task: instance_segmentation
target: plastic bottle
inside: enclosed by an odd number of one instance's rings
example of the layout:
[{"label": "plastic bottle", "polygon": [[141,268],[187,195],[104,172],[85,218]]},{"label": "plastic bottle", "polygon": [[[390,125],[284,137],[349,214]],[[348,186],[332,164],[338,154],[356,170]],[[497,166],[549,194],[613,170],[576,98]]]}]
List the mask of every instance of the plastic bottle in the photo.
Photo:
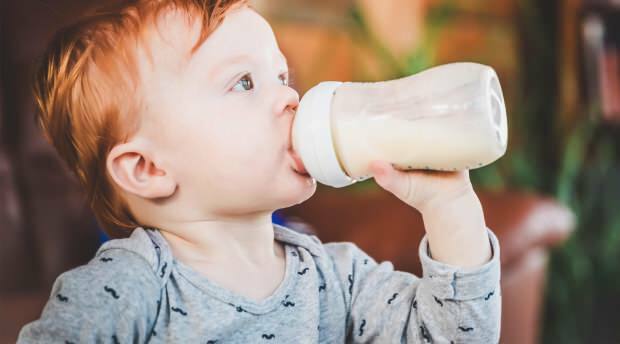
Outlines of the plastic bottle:
[{"label": "plastic bottle", "polygon": [[342,187],[370,177],[368,166],[371,160],[379,159],[390,162],[399,169],[420,169],[450,171],[478,168],[492,163],[505,153],[507,145],[507,124],[505,104],[497,74],[491,67],[474,63],[453,63],[432,68],[414,75],[395,80],[371,83],[335,82],[323,82],[309,90],[302,98],[293,125],[292,133],[293,149],[300,157],[308,173],[319,182],[334,187]]}]

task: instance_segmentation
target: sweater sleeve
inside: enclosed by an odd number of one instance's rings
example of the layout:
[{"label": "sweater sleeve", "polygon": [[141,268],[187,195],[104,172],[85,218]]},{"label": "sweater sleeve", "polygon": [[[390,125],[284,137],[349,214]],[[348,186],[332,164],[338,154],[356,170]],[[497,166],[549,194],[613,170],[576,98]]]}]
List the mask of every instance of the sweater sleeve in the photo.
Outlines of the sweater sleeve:
[{"label": "sweater sleeve", "polygon": [[119,248],[106,251],[92,260],[88,264],[63,273],[55,281],[48,301],[43,310],[40,319],[28,324],[21,329],[17,343],[142,343],[148,341],[159,305],[160,287],[155,274],[145,259],[134,253]]},{"label": "sweater sleeve", "polygon": [[352,243],[327,243],[325,247],[336,269],[342,285],[346,289],[344,293],[348,314],[346,322],[348,342],[359,343],[375,342],[406,343],[499,343],[501,311],[499,244],[494,234],[488,229],[488,234],[493,253],[492,258],[482,266],[466,269],[448,265],[436,261],[431,258],[426,237],[420,242],[419,253],[424,273],[421,278],[409,273],[394,270],[391,263],[385,262],[379,264]]}]

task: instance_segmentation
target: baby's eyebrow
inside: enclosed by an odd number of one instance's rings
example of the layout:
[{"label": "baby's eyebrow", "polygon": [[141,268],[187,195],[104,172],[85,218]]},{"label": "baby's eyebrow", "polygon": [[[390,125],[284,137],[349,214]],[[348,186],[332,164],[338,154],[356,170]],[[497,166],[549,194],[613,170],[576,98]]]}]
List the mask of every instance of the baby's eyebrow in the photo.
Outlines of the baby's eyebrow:
[{"label": "baby's eyebrow", "polygon": [[[222,61],[211,68],[211,72],[209,74],[210,78],[214,78],[216,76],[224,70],[238,64],[242,64],[248,62],[255,61],[254,57],[248,54],[242,54],[229,58],[225,59],[227,60]],[[289,66],[286,57],[279,51],[275,53],[276,60],[278,59],[282,61],[285,66]]]},{"label": "baby's eyebrow", "polygon": [[227,68],[239,64],[254,60],[247,54],[242,54],[225,60],[217,64],[211,68],[211,72],[209,74],[210,78],[214,78],[218,74]]},{"label": "baby's eyebrow", "polygon": [[282,60],[284,64],[284,65],[288,66],[288,62],[286,57],[280,52],[276,53],[276,56]]}]

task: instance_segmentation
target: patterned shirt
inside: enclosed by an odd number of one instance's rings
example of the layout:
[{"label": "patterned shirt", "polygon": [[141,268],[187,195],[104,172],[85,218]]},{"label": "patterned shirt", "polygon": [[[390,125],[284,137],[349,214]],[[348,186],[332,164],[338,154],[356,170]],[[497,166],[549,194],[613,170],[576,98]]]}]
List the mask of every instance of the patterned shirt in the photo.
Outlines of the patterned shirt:
[{"label": "patterned shirt", "polygon": [[283,280],[272,295],[261,301],[255,301],[225,289],[174,258],[163,236],[157,230],[136,228],[129,238],[112,240],[104,244],[88,264],[61,274],[54,283],[50,297],[39,319],[23,327],[17,343],[316,343],[499,343],[501,309],[499,247],[495,235],[488,229],[493,255],[490,261],[479,267],[466,269],[440,263],[430,257],[426,236],[420,243],[419,250],[423,271],[421,278],[407,272],[395,271],[391,262],[378,263],[352,243],[321,243],[317,237],[299,233],[285,227],[274,225],[275,240],[285,244],[286,272]]}]

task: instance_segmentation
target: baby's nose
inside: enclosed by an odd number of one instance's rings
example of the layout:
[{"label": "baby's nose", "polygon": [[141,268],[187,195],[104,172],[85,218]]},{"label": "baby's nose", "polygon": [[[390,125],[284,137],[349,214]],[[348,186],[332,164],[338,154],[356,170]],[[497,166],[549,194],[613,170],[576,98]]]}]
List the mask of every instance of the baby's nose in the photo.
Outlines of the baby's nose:
[{"label": "baby's nose", "polygon": [[277,99],[275,103],[274,113],[279,114],[293,113],[296,111],[299,104],[299,96],[297,92],[293,89],[289,87],[285,86],[278,91],[280,92]]}]

